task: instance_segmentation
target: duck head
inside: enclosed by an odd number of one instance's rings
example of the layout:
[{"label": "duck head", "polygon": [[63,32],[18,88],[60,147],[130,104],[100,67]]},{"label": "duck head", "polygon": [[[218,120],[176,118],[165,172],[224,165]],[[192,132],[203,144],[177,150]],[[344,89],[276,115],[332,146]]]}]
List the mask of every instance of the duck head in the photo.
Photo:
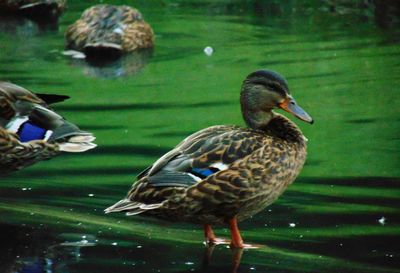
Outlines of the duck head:
[{"label": "duck head", "polygon": [[244,81],[242,86],[240,100],[243,117],[246,123],[250,128],[259,129],[267,125],[269,121],[273,118],[273,114],[272,110],[279,108],[287,112],[304,121],[312,124],[313,120],[297,103],[289,91],[288,85],[286,81],[282,76],[275,72],[267,70],[259,70],[248,75]]}]

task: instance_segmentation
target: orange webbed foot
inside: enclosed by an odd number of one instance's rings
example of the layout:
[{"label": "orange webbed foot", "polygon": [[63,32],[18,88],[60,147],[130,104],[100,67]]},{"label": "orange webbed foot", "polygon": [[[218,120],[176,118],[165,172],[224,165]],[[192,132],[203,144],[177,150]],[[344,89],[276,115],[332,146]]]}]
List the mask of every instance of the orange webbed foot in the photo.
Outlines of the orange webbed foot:
[{"label": "orange webbed foot", "polygon": [[230,241],[226,239],[216,237],[212,229],[211,225],[207,224],[204,225],[205,243],[208,245],[215,245],[226,244],[230,244]]},{"label": "orange webbed foot", "polygon": [[228,245],[230,244],[230,240],[223,238],[213,237],[215,238],[206,238],[206,242],[205,243],[209,245]]}]

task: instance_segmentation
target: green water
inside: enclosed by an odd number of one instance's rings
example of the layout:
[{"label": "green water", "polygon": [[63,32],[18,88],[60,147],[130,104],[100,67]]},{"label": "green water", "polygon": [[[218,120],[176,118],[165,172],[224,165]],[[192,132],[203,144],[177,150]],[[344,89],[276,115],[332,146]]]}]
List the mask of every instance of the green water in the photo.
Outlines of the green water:
[{"label": "green water", "polygon": [[[243,124],[238,101],[241,82],[247,74],[262,67],[280,72],[285,76],[297,101],[316,120],[313,126],[296,121],[309,140],[308,160],[300,176],[278,201],[263,212],[240,224],[245,242],[260,244],[264,247],[244,251],[238,272],[400,272],[400,143],[399,94],[400,74],[400,33],[398,26],[379,27],[370,13],[360,12],[341,14],[325,11],[317,5],[294,1],[286,2],[280,6],[271,2],[264,4],[259,1],[134,1],[156,33],[156,48],[145,56],[129,56],[110,66],[101,68],[62,55],[65,29],[87,8],[98,1],[69,1],[68,9],[60,19],[58,26],[44,27],[27,20],[0,19],[0,77],[37,92],[65,94],[71,96],[70,100],[53,108],[82,128],[95,134],[98,148],[84,154],[64,155],[0,178],[0,272],[232,272],[232,252],[223,246],[217,246],[209,263],[205,263],[205,251],[201,227],[179,223],[169,223],[143,217],[126,217],[122,214],[104,215],[102,210],[123,197],[138,173],[192,132],[216,124]],[[216,227],[217,235],[229,237],[227,228]],[[207,45],[214,48],[213,56],[206,56],[202,51]],[[384,225],[377,220],[386,218]],[[127,1],[108,1],[121,4]]]}]

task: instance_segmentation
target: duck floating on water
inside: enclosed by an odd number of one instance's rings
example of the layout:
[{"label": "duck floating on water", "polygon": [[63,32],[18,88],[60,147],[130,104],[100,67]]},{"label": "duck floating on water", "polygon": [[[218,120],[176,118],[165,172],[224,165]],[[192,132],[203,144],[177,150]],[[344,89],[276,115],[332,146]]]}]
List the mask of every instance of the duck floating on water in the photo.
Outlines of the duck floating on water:
[{"label": "duck floating on water", "polygon": [[128,6],[102,5],[96,5],[84,11],[80,19],[73,24],[69,26],[66,32],[66,48],[69,49],[83,52],[88,56],[111,57],[117,56],[126,53],[141,49],[152,48],[154,43],[154,34],[152,28],[144,20],[142,15],[138,10]]},{"label": "duck floating on water", "polygon": [[44,21],[46,20],[52,20],[58,17],[62,13],[65,8],[67,0],[0,0],[0,10],[3,12],[13,13],[20,14],[39,19]]},{"label": "duck floating on water", "polygon": [[272,71],[260,70],[249,74],[242,84],[240,99],[242,114],[248,128],[229,125],[220,125],[207,128],[190,135],[172,150],[164,155],[140,174],[125,198],[105,210],[106,213],[124,211],[128,216],[142,214],[172,221],[184,221],[203,225],[207,243],[223,242],[214,235],[211,225],[229,223],[231,234],[231,248],[243,248],[249,246],[244,244],[238,228],[237,223],[261,211],[276,200],[297,177],[306,160],[306,139],[294,122],[271,110],[279,108],[308,123],[313,123],[312,118],[301,108],[290,94],[287,82],[283,77]]},{"label": "duck floating on water", "polygon": [[17,170],[42,160],[49,159],[63,152],[83,152],[91,149],[97,146],[92,142],[96,139],[92,134],[81,130],[75,125],[67,121],[58,114],[49,108],[49,104],[59,102],[69,98],[68,96],[45,94],[35,94],[17,85],[7,82],[0,82],[0,175]]}]

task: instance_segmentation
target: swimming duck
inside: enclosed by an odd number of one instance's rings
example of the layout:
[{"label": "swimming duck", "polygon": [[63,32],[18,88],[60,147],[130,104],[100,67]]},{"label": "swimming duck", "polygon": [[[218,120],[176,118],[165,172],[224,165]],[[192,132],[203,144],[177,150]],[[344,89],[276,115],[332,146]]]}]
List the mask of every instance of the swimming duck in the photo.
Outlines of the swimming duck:
[{"label": "swimming duck", "polygon": [[152,216],[172,221],[184,221],[203,224],[207,243],[217,243],[221,241],[215,237],[211,225],[225,223],[229,224],[231,232],[231,248],[245,248],[237,223],[259,212],[276,200],[295,179],[302,168],[306,158],[306,139],[296,124],[284,116],[271,110],[279,108],[292,114],[299,119],[309,123],[314,121],[298,104],[290,93],[286,80],[274,71],[262,70],[252,73],[244,80],[241,90],[240,101],[243,118],[248,127],[244,128],[230,125],[213,126],[199,131],[186,138],[172,150],[164,155],[140,174],[125,198],[105,210],[106,213],[124,211],[128,216],[140,214]]},{"label": "swimming duck", "polygon": [[81,130],[75,125],[69,122],[49,108],[49,104],[59,102],[69,98],[68,96],[45,94],[35,94],[17,85],[7,82],[0,82],[0,175],[12,171],[17,170],[42,160],[51,158],[63,152],[84,152],[97,146],[91,142],[95,139],[92,134]]},{"label": "swimming duck", "polygon": [[46,19],[46,17],[56,17],[62,13],[65,8],[67,0],[0,0],[0,10],[4,12],[20,13],[24,15],[38,17],[42,17],[39,19]]},{"label": "swimming duck", "polygon": [[69,26],[66,32],[66,48],[83,52],[87,55],[119,55],[123,53],[131,52],[139,49],[152,48],[154,41],[154,36],[152,28],[144,20],[142,15],[138,10],[128,6],[102,5],[96,5],[84,11],[80,19],[73,24]]}]

